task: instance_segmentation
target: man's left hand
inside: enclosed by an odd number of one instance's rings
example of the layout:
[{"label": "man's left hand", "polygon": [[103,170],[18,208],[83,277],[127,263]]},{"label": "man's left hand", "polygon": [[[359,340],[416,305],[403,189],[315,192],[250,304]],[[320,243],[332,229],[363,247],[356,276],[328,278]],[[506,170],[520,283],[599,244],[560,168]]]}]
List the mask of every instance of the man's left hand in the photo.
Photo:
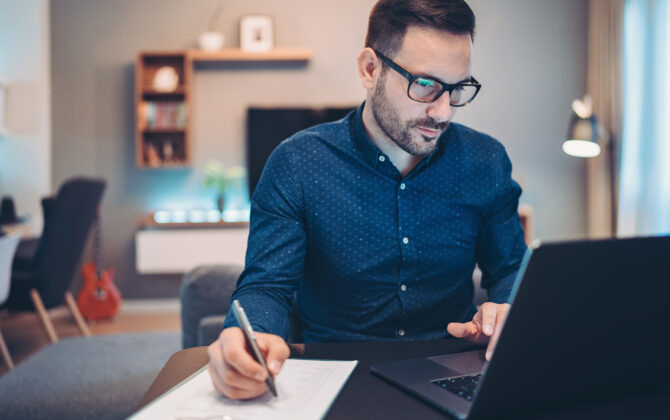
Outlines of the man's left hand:
[{"label": "man's left hand", "polygon": [[479,309],[470,322],[464,323],[457,323],[453,322],[448,324],[447,331],[453,336],[459,338],[464,338],[476,343],[483,344],[488,342],[488,346],[486,352],[486,359],[490,361],[496,344],[504,323],[506,317],[510,307],[508,303],[498,304],[491,302],[485,302]]}]

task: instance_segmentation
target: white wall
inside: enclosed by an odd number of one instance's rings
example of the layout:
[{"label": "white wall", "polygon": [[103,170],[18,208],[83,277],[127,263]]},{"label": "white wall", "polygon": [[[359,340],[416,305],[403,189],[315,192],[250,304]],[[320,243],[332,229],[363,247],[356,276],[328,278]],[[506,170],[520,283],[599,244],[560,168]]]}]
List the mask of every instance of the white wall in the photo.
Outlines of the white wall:
[{"label": "white wall", "polygon": [[0,136],[0,195],[11,195],[14,199],[18,215],[30,214],[31,231],[38,234],[42,226],[42,219],[40,199],[51,192],[51,133],[49,0],[0,0],[0,78],[9,83],[6,109],[8,134]]},{"label": "white wall", "polygon": [[458,112],[455,120],[496,137],[504,144],[513,164],[513,177],[524,187],[521,202],[532,206],[535,214],[535,237],[546,241],[582,238],[586,237],[586,181],[585,160],[568,156],[562,152],[561,146],[566,135],[571,112],[571,101],[586,94],[588,0],[468,0],[477,17],[477,33],[474,46],[473,74],[484,85],[476,100]]}]

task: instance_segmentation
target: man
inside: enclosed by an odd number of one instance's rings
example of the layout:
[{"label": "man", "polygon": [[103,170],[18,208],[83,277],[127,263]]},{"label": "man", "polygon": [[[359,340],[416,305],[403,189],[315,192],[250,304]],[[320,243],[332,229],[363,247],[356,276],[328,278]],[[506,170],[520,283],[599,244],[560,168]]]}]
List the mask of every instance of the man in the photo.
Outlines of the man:
[{"label": "man", "polygon": [[[526,246],[517,212],[520,188],[511,178],[511,165],[502,145],[491,137],[450,122],[456,109],[474,99],[480,87],[471,73],[471,52],[476,18],[463,0],[380,0],[371,11],[365,47],[356,58],[367,101],[344,119],[302,131],[281,144],[270,157],[252,200],[251,223],[245,268],[233,297],[240,300],[251,322],[271,372],[276,375],[290,352],[286,343],[293,297],[297,296],[296,309],[304,325],[303,342],[328,341],[428,339],[453,336],[489,344],[489,357],[509,306],[506,302]],[[266,391],[264,370],[245,349],[244,336],[230,314],[219,339],[209,347],[209,371],[216,390],[236,400],[256,397]],[[478,262],[490,300],[477,310],[473,304],[472,271]]]}]

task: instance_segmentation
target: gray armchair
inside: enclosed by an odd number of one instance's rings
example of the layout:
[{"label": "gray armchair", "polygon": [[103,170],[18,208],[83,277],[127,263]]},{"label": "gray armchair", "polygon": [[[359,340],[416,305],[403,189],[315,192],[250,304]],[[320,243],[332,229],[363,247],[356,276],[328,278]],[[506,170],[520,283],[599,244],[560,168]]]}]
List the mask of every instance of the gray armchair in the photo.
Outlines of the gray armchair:
[{"label": "gray armchair", "polygon": [[231,296],[235,288],[237,280],[242,271],[242,267],[234,265],[212,265],[198,267],[185,274],[182,283],[180,293],[182,329],[182,344],[183,348],[208,345],[216,340],[222,329],[225,316],[229,309],[231,301]]}]

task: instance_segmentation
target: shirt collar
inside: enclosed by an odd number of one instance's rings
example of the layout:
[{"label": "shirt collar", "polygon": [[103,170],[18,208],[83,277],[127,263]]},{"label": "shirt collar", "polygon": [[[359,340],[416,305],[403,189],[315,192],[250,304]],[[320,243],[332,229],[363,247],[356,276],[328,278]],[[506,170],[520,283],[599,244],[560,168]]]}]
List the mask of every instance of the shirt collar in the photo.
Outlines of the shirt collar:
[{"label": "shirt collar", "polygon": [[365,104],[365,100],[358,108],[353,116],[353,126],[352,124],[354,141],[362,155],[364,160],[373,167],[377,167],[380,162],[380,156],[385,156],[381,159],[386,160],[386,157],[370,139],[364,127],[362,119],[362,115]]}]

